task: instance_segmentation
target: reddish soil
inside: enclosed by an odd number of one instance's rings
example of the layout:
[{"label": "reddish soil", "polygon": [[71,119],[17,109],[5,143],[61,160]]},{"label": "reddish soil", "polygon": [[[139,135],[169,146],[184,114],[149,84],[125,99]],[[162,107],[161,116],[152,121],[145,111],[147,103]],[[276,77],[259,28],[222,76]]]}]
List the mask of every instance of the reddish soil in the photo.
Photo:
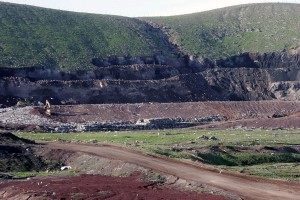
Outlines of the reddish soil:
[{"label": "reddish soil", "polygon": [[201,129],[205,129],[209,128],[222,129],[236,128],[240,128],[244,127],[248,128],[275,129],[280,129],[287,128],[291,129],[300,128],[300,112],[286,116],[277,118],[262,118],[248,119],[232,120],[224,122],[212,124],[202,125],[192,128]]},{"label": "reddish soil", "polygon": [[233,128],[238,126],[252,128],[264,128],[268,129],[275,128],[300,128],[300,102],[274,101],[252,101],[250,102],[202,102],[180,103],[160,103],[128,104],[113,104],[91,105],[54,106],[52,110],[55,114],[50,118],[64,122],[74,122],[81,123],[91,121],[98,121],[106,122],[110,121],[129,122],[127,121],[135,122],[139,119],[160,118],[173,118],[180,117],[185,120],[191,121],[195,118],[200,118],[216,116],[224,117],[224,121],[220,123],[213,123],[208,126],[200,127],[198,128],[206,128],[210,127],[221,128]]},{"label": "reddish soil", "polygon": [[68,144],[52,143],[46,146],[50,148],[67,150],[69,151],[82,152],[112,159],[121,160],[142,166],[160,172],[173,175],[182,179],[196,182],[208,185],[228,191],[233,192],[247,199],[263,200],[299,199],[300,193],[300,184],[284,181],[274,180],[270,180],[244,175],[238,173],[226,172],[221,173],[215,169],[197,165],[190,163],[186,163],[171,159],[161,158],[146,155],[130,150],[125,149],[118,147],[105,145],[105,146],[82,145],[76,144]]},{"label": "reddish soil", "polygon": [[215,196],[207,194],[200,194],[193,192],[185,192],[168,188],[157,183],[141,181],[139,175],[134,175],[130,177],[123,178],[97,175],[79,175],[81,176],[70,177],[48,178],[42,178],[23,181],[13,181],[0,184],[0,194],[6,191],[6,195],[4,198],[8,199],[14,197],[16,200],[18,196],[26,194],[30,199],[34,199],[34,197],[42,197],[42,199],[98,199],[121,199],[125,200],[140,199],[192,199],[215,200],[222,200],[226,199],[220,196]]},{"label": "reddish soil", "polygon": [[[84,174],[79,176],[51,176],[28,179],[29,180],[14,180],[0,179],[0,199],[11,200],[28,199],[32,200],[73,199],[131,199],[187,199],[220,200],[226,200],[222,196],[207,194],[203,194],[182,189],[169,185],[164,184],[159,181],[150,182],[146,175],[135,172],[129,177],[116,177],[97,175],[88,175]],[[49,166],[45,166],[39,168],[34,165],[41,165],[42,161],[38,155],[38,151],[46,152],[47,156],[45,158],[52,161],[63,162],[64,159],[71,156],[75,152],[55,149],[53,150],[44,145],[36,144],[32,141],[23,139],[7,132],[0,132],[0,177],[5,178],[13,178],[10,174],[4,173],[7,171],[36,171],[50,169],[49,167],[53,163],[49,163]],[[31,163],[31,169],[26,169],[22,165],[26,166]],[[111,164],[104,167],[115,167]],[[47,151],[52,152],[47,155]]]},{"label": "reddish soil", "polygon": [[[200,126],[195,128],[232,128],[239,127],[272,129],[273,128],[300,128],[300,102],[261,101],[259,102],[207,102],[154,104],[150,103],[142,104],[114,104],[92,105],[52,106],[52,111],[55,115],[50,116],[52,119],[63,122],[73,122],[80,123],[92,121],[117,121],[121,122],[128,121],[136,122],[139,118],[171,118],[180,117],[186,120],[202,117],[220,116],[224,118],[224,121]],[[70,151],[86,153],[111,159],[121,160],[163,173],[170,174],[185,180],[192,181],[211,186],[235,193],[247,199],[263,200],[288,199],[299,199],[300,193],[300,184],[281,181],[270,180],[242,175],[237,173],[222,172],[212,169],[203,167],[189,163],[188,164],[170,159],[151,157],[140,153],[110,146],[92,146],[73,144],[57,144],[49,144],[48,147],[55,149],[62,149]],[[203,197],[192,193],[181,193],[183,197],[175,191],[159,185],[154,185],[147,187],[150,183],[133,181],[133,177],[127,178],[112,178],[107,177],[82,175],[81,177],[74,177],[55,179],[41,179],[18,182],[0,183],[0,197],[7,194],[18,194],[22,192],[34,192],[31,194],[45,195],[49,199],[57,198],[52,196],[54,191],[58,199],[64,198],[68,199],[77,198],[76,195],[85,195],[84,197],[79,196],[78,199],[99,199],[103,198],[120,199],[160,199],[160,197],[167,199],[222,199],[222,197],[209,196],[205,195]],[[40,182],[49,183],[46,187],[42,187],[36,183]],[[41,114],[35,110],[36,115]],[[162,192],[166,190],[166,195]]]}]

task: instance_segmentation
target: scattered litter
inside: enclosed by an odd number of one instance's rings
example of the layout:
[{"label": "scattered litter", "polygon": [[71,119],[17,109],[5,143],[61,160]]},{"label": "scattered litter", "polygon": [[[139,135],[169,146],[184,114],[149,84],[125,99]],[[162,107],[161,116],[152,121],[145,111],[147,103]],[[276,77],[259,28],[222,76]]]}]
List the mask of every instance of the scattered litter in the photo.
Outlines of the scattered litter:
[{"label": "scattered litter", "polygon": [[69,170],[73,168],[70,166],[62,166],[61,169],[61,171]]}]

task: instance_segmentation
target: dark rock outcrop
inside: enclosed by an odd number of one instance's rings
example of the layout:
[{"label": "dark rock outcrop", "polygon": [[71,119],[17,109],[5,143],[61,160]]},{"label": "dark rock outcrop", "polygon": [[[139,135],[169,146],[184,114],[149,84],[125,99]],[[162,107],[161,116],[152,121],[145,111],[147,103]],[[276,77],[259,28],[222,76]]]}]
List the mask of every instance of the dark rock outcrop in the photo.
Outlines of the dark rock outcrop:
[{"label": "dark rock outcrop", "polygon": [[66,102],[71,101],[83,104],[112,103],[128,103],[151,102],[177,102],[196,101],[215,100],[219,97],[212,95],[214,92],[207,83],[200,73],[173,77],[168,79],[154,80],[82,80],[68,81],[50,80],[30,81],[29,79],[13,77],[15,78],[4,78],[0,79],[0,87],[4,89],[0,91],[0,95],[4,96],[16,94],[22,98],[32,99],[36,101],[43,101],[47,98],[52,98],[57,100]]},{"label": "dark rock outcrop", "polygon": [[223,68],[239,68],[243,67],[248,68],[262,68],[264,69],[269,68],[273,69],[278,68],[286,68],[284,69],[293,68],[300,68],[300,48],[296,49],[290,50],[285,50],[281,52],[259,53],[248,53],[250,52],[245,53],[235,56],[230,57],[225,59],[217,60],[216,63],[217,66]]},{"label": "dark rock outcrop", "polygon": [[163,56],[143,57],[111,57],[95,61],[103,64],[94,71],[62,72],[39,68],[14,69],[0,68],[0,107],[15,105],[17,101],[23,100],[32,101],[43,101],[50,98],[54,99],[55,104],[66,103],[70,102],[84,104],[113,103],[169,102],[207,101],[218,100],[232,100],[236,101],[277,99],[284,100],[300,100],[300,89],[299,85],[300,79],[300,52],[298,48],[293,50],[269,53],[246,53],[221,60],[213,60],[196,58],[186,55],[181,55],[174,60]]},{"label": "dark rock outcrop", "polygon": [[219,96],[221,96],[226,100],[236,101],[240,101],[265,100],[273,98],[272,94],[269,90],[270,76],[266,69],[246,68],[216,68],[214,69],[210,69],[202,72],[203,77],[205,77],[209,85],[217,92]]}]

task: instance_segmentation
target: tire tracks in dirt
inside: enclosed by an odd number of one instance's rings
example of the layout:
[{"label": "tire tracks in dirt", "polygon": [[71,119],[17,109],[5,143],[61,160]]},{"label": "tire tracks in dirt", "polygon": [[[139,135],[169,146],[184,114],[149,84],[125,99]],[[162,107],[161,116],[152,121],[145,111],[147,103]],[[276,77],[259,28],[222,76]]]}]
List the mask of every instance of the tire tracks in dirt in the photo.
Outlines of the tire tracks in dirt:
[{"label": "tire tracks in dirt", "polygon": [[226,172],[221,173],[213,168],[207,168],[172,159],[156,157],[143,154],[139,152],[111,145],[96,145],[73,144],[57,143],[48,143],[46,146],[53,149],[62,149],[77,152],[81,152],[107,158],[125,161],[131,163],[163,173],[173,175],[180,178],[191,181],[195,181],[200,183],[205,184],[228,191],[233,192],[246,199],[265,200],[279,200],[286,199],[295,200],[300,199],[300,183],[277,180],[268,180],[256,177],[252,177],[236,173]]}]

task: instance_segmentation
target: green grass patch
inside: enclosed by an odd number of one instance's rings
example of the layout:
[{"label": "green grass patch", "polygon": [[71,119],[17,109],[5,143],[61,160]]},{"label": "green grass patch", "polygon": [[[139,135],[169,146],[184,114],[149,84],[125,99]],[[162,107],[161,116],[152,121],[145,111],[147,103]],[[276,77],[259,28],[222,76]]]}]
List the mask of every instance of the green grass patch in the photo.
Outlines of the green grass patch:
[{"label": "green grass patch", "polygon": [[6,3],[0,2],[0,67],[39,67],[54,68],[62,70],[86,70],[95,69],[91,62],[93,58],[103,56],[115,55],[124,56],[138,56],[151,55],[162,52],[169,54],[168,48],[159,36],[147,30],[147,24],[135,19],[131,18],[116,16],[79,13],[71,12],[20,5]]},{"label": "green grass patch", "polygon": [[225,153],[207,153],[209,154],[198,153],[199,158],[200,157],[206,162],[210,164],[217,165],[238,166],[247,166],[268,163],[281,163],[296,162],[300,162],[300,154],[288,153],[276,153],[272,154],[268,153],[237,153],[233,154]]},{"label": "green grass patch", "polygon": [[204,12],[185,15],[165,17],[148,18],[164,27],[167,27],[166,31],[168,32],[172,41],[180,46],[186,53],[212,58],[222,58],[239,54],[246,51],[255,52],[267,52],[278,51],[299,45],[300,39],[299,33],[300,29],[298,25],[300,18],[299,9],[299,5],[295,4],[288,4],[269,3],[265,4],[260,4],[242,5],[213,10]]},{"label": "green grass patch", "polygon": [[216,165],[236,166],[238,164],[235,161],[235,159],[232,155],[228,154],[216,153],[199,153],[196,155],[200,157],[204,160],[203,161],[209,164]]},{"label": "green grass patch", "polygon": [[32,171],[28,171],[12,172],[8,174],[10,174],[16,179],[22,179],[30,177],[44,176],[55,175],[75,175],[79,173],[79,171],[77,170],[66,170],[64,171],[38,171],[40,172]]},{"label": "green grass patch", "polygon": [[[151,56],[162,52],[166,55],[172,55],[170,48],[155,29],[150,29],[146,23],[136,19],[117,16],[77,13],[0,2],[0,67],[43,67],[62,70],[90,70],[95,68],[91,63],[92,58],[111,55],[128,56]],[[299,5],[295,4],[276,4],[256,4],[237,6],[210,11],[180,16],[147,18],[162,26],[172,42],[178,45],[184,53],[209,58],[222,58],[248,51],[261,52],[277,51],[296,46],[300,44],[300,28],[298,24],[300,20]]]},{"label": "green grass patch", "polygon": [[[100,142],[124,143],[131,144],[138,142],[143,145],[173,145],[179,143],[195,142],[195,144],[190,144],[189,147],[194,145],[199,146],[221,145],[224,146],[253,146],[257,145],[266,146],[287,146],[300,144],[300,130],[278,130],[274,131],[264,130],[247,131],[231,130],[188,130],[178,130],[161,130],[139,131],[102,132],[71,133],[30,133],[16,132],[15,134],[20,137],[37,141],[55,141],[59,140],[74,141],[91,141],[96,140]],[[218,140],[214,141],[197,139],[203,135],[210,136],[215,136]]]},{"label": "green grass patch", "polygon": [[[294,149],[294,146],[300,145],[300,130],[256,130],[252,131],[232,130],[195,130],[179,129],[177,130],[124,131],[118,132],[98,132],[76,133],[23,133],[19,132],[15,133],[17,136],[37,141],[55,141],[59,140],[68,141],[96,143],[112,143],[129,147],[147,153],[179,159],[187,159],[199,162],[202,162],[224,168],[244,173],[276,178],[286,178],[296,180],[300,173],[295,171],[289,175],[288,168],[294,163],[300,162],[300,154]],[[280,173],[278,170],[276,176],[269,176],[268,166],[278,166],[282,166]],[[218,140],[207,140],[203,139],[202,134],[208,138],[214,136]],[[254,173],[256,167],[264,166],[256,173]],[[279,147],[284,151],[278,152],[274,151]],[[265,152],[255,152],[262,147]],[[246,148],[246,151],[241,150]]]},{"label": "green grass patch", "polygon": [[248,166],[236,166],[232,167],[226,166],[219,166],[223,169],[235,171],[242,173],[245,173],[251,175],[260,176],[268,178],[285,179],[289,180],[300,181],[300,164],[298,163],[274,163],[272,164],[264,164]]}]

